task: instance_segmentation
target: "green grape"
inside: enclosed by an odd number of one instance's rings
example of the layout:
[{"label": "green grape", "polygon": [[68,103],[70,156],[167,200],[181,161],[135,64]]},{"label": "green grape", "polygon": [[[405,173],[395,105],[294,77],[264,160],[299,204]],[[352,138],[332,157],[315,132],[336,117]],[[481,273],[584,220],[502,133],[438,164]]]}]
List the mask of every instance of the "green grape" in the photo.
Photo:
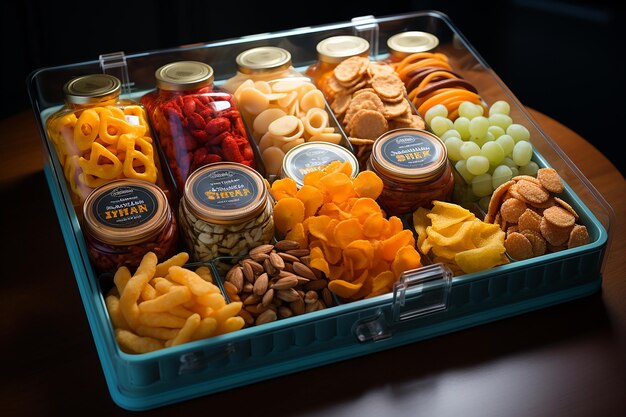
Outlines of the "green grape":
[{"label": "green grape", "polygon": [[476,116],[470,120],[469,126],[469,130],[471,137],[484,138],[488,130],[489,126],[489,121],[486,117],[482,116]]},{"label": "green grape", "polygon": [[467,169],[471,174],[476,175],[481,175],[487,173],[489,169],[489,160],[485,156],[479,155],[475,155],[469,157],[466,161],[466,165]]},{"label": "green grape", "polygon": [[539,168],[538,164],[532,161],[531,160],[528,164],[519,167],[519,171],[520,175],[529,175],[535,177]]},{"label": "green grape", "polygon": [[489,109],[489,114],[490,116],[494,114],[500,114],[509,115],[510,113],[510,107],[509,103],[503,100],[499,100],[499,101],[494,102]]},{"label": "green grape", "polygon": [[454,122],[454,129],[458,131],[461,136],[462,139],[467,140],[470,138],[469,125],[470,121],[468,118],[464,117],[458,117]]},{"label": "green grape", "polygon": [[517,166],[523,166],[527,164],[531,161],[533,151],[532,146],[529,142],[523,140],[516,143],[512,152],[512,158]]},{"label": "green grape", "polygon": [[476,156],[481,154],[481,149],[476,143],[469,141],[467,142],[463,142],[460,148],[460,153],[463,159],[467,159],[472,156]]},{"label": "green grape", "polygon": [[460,152],[461,147],[464,142],[459,138],[453,136],[446,139],[444,143],[446,147],[448,156],[452,161],[458,161],[464,159]]},{"label": "green grape", "polygon": [[491,175],[487,173],[475,176],[472,180],[472,191],[476,197],[485,197],[490,195],[493,191],[491,177]]},{"label": "green grape", "polygon": [[471,137],[471,139],[470,140],[475,143],[481,148],[485,143],[489,142],[489,140],[486,136],[482,138]]},{"label": "green grape", "polygon": [[440,136],[447,131],[454,127],[453,122],[446,117],[436,116],[431,119],[430,127],[433,133],[434,133],[438,136]]},{"label": "green grape", "polygon": [[457,171],[462,177],[467,184],[471,184],[471,182],[474,177],[474,175],[470,173],[467,169],[467,161],[463,160],[456,161],[455,168]]},{"label": "green grape", "polygon": [[505,153],[503,149],[496,141],[491,141],[484,144],[481,149],[481,154],[486,157],[489,161],[490,165],[495,166],[499,165],[503,160],[505,156]]},{"label": "green grape", "polygon": [[456,130],[455,129],[451,129],[440,135],[440,139],[445,142],[448,138],[452,137],[456,137],[460,139],[461,137],[460,133]]},{"label": "green grape", "polygon": [[507,166],[511,168],[516,168],[517,170],[517,166],[511,157],[508,156],[503,159],[502,164]]},{"label": "green grape", "polygon": [[436,116],[446,117],[446,119],[448,115],[448,111],[446,106],[442,104],[437,104],[429,109],[425,114],[424,118],[425,122],[429,125],[431,125],[431,120]]},{"label": "green grape", "polygon": [[530,140],[530,133],[526,127],[520,124],[514,123],[507,127],[506,132],[509,135],[517,142],[522,141],[526,141]]},{"label": "green grape", "polygon": [[486,213],[488,210],[489,204],[491,199],[491,195],[489,195],[487,196],[481,197],[478,202],[480,208]]},{"label": "green grape", "polygon": [[503,134],[495,139],[495,142],[499,144],[502,148],[504,152],[505,156],[510,156],[512,152],[515,144],[515,142],[511,136],[506,134]]},{"label": "green grape", "polygon": [[512,178],[513,174],[511,168],[505,165],[498,165],[494,170],[492,176],[492,185],[493,189],[495,189],[502,184],[508,181]]},{"label": "green grape", "polygon": [[492,115],[490,115],[488,119],[491,126],[496,126],[500,127],[505,130],[512,124],[512,119],[510,116],[502,114],[496,113]]},{"label": "green grape", "polygon": [[484,111],[482,107],[473,103],[469,101],[464,101],[459,105],[458,110],[459,116],[467,118],[471,120],[475,117],[482,116]]},{"label": "green grape", "polygon": [[502,128],[498,126],[492,125],[488,127],[488,133],[491,133],[494,138],[494,140],[505,134],[505,129]]},{"label": "green grape", "polygon": [[512,172],[512,178],[517,176],[519,175],[519,171],[517,167],[518,166],[513,166],[515,167],[510,167],[510,168]]}]

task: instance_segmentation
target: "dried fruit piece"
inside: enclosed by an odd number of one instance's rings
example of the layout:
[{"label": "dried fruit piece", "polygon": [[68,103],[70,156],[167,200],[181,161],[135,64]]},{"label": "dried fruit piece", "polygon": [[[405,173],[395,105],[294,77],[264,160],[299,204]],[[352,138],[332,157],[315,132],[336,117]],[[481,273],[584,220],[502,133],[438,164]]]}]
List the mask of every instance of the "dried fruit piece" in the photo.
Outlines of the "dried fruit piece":
[{"label": "dried fruit piece", "polygon": [[276,229],[281,233],[285,234],[291,230],[296,224],[304,221],[305,215],[305,207],[301,200],[294,197],[287,197],[278,201],[274,207],[273,215]]}]

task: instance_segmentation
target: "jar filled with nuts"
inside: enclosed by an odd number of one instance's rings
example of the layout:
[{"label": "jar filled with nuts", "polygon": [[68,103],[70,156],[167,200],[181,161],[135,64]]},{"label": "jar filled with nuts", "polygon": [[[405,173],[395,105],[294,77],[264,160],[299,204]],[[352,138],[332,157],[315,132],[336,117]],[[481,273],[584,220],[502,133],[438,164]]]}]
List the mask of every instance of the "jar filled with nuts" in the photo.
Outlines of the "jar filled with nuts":
[{"label": "jar filled with nuts", "polygon": [[179,219],[184,240],[189,248],[191,257],[197,261],[208,261],[221,256],[242,256],[254,247],[271,242],[274,235],[273,204],[264,179],[258,172],[244,165],[230,162],[208,164],[192,173],[185,184],[184,193],[179,206]]},{"label": "jar filled with nuts", "polygon": [[163,191],[155,185],[145,181],[135,180],[116,180],[95,189],[87,198],[83,207],[83,219],[82,224],[89,256],[95,268],[99,273],[114,272],[120,267],[137,268],[146,252],[154,252],[160,261],[167,259],[175,254],[178,248],[178,232],[177,221]]}]

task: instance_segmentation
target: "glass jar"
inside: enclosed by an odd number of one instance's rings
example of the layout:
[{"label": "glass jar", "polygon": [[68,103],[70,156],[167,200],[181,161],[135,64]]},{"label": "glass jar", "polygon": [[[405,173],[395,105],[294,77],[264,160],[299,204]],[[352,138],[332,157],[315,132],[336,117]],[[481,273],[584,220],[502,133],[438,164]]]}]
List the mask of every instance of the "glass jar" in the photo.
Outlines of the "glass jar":
[{"label": "glass jar", "polygon": [[376,173],[383,180],[383,190],[378,200],[381,207],[390,216],[400,216],[413,213],[418,207],[431,208],[433,200],[449,201],[451,197],[454,186],[453,170],[447,157],[447,153],[444,143],[435,135],[424,130],[406,128],[393,130],[380,136],[374,143],[368,164],[368,168]]},{"label": "glass jar", "polygon": [[386,62],[391,63],[399,62],[406,57],[413,54],[432,51],[438,46],[439,40],[436,36],[430,33],[419,31],[407,31],[392,36],[388,39],[387,44],[389,51],[389,56],[386,60]]},{"label": "glass jar", "polygon": [[158,185],[167,193],[169,192],[162,174],[158,154],[155,150],[146,112],[142,105],[134,101],[120,98],[121,83],[118,78],[105,74],[94,74],[75,78],[67,82],[63,88],[65,103],[63,107],[49,117],[46,122],[47,135],[55,150],[63,170],[74,206],[78,215],[82,215],[82,205],[89,194],[96,188],[116,179],[129,178],[144,180]]},{"label": "glass jar", "polygon": [[318,61],[307,68],[305,72],[322,91],[328,96],[326,83],[331,76],[335,67],[341,62],[346,59],[355,56],[368,57],[370,49],[369,41],[356,36],[333,36],[325,39],[319,42],[316,47],[318,57]]},{"label": "glass jar", "polygon": [[256,164],[253,150],[250,145],[240,112],[232,95],[213,85],[214,78],[213,68],[205,63],[193,61],[180,61],[161,66],[155,74],[157,89],[141,97],[141,101],[148,110],[149,116],[173,177],[179,198],[182,195],[186,180],[193,171],[207,164],[224,161],[236,162],[255,168]]},{"label": "glass jar", "polygon": [[319,170],[328,165],[333,161],[348,162],[353,166],[351,177],[354,178],[358,175],[359,169],[358,161],[355,155],[344,147],[330,143],[316,142],[307,142],[293,148],[285,154],[281,171],[281,178],[290,178],[294,180],[298,189],[304,185],[304,177],[307,173]]},{"label": "glass jar", "polygon": [[89,257],[96,270],[101,273],[114,272],[121,266],[126,266],[132,270],[138,266],[146,253],[153,251],[161,262],[174,255],[178,248],[178,228],[176,219],[164,192],[158,187],[146,181],[134,180],[115,180],[95,189],[87,198],[83,207],[83,218],[82,225]]},{"label": "glass jar", "polygon": [[188,247],[192,258],[197,261],[208,261],[221,256],[242,256],[254,247],[271,242],[274,236],[273,205],[264,179],[258,172],[244,165],[223,162],[208,165],[197,170],[188,178],[179,207],[179,219],[184,240]]},{"label": "glass jar", "polygon": [[293,77],[302,77],[302,74],[296,70],[293,66],[290,52],[283,48],[267,46],[250,49],[242,52],[236,58],[236,63],[238,70],[236,74],[225,82],[222,86],[226,91],[233,93],[238,89],[241,84],[247,80],[258,81],[267,81],[280,78]]}]

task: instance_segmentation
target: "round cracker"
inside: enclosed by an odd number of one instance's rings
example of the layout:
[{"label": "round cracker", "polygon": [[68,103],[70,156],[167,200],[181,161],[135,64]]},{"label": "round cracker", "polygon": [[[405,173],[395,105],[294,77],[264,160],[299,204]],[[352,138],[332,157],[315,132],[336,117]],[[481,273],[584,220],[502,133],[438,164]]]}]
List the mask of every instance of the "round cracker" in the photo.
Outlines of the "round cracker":
[{"label": "round cracker", "polygon": [[334,74],[337,80],[342,84],[350,83],[351,82],[358,78],[366,71],[367,67],[363,68],[364,66],[363,57],[350,57],[337,65],[334,70]]},{"label": "round cracker", "polygon": [[515,185],[515,181],[510,180],[498,186],[493,192],[489,204],[487,213],[485,217],[484,222],[489,223],[494,223],[495,215],[499,211],[503,196],[514,183]]},{"label": "round cracker", "polygon": [[572,229],[567,243],[567,247],[570,248],[581,246],[589,243],[590,238],[587,229],[584,225],[580,225],[576,224]]},{"label": "round cracker", "polygon": [[554,201],[559,205],[568,211],[578,220],[579,216],[572,206],[560,198],[556,197],[554,197]]},{"label": "round cracker", "polygon": [[350,136],[355,136],[360,138],[375,139],[388,130],[388,125],[386,119],[380,112],[373,110],[359,110],[353,117],[351,121],[350,132]]},{"label": "round cracker", "polygon": [[540,168],[537,172],[537,178],[541,183],[545,189],[556,194],[564,192],[564,186],[560,176],[556,170],[552,168]]},{"label": "round cracker", "polygon": [[403,83],[397,74],[387,74],[383,75],[377,75],[371,78],[371,85],[374,89],[378,95],[382,97],[392,99],[396,98],[401,95],[405,93],[404,85]]},{"label": "round cracker", "polygon": [[540,256],[546,253],[547,247],[546,242],[541,233],[536,231],[527,229],[519,232],[524,235],[530,242],[532,247],[533,252],[533,256]]},{"label": "round cracker", "polygon": [[529,259],[533,257],[533,248],[531,243],[527,237],[522,234],[518,232],[514,232],[507,236],[504,242],[504,245],[509,256],[514,259],[519,260]]},{"label": "round cracker", "polygon": [[540,227],[542,216],[537,213],[528,207],[519,217],[518,221],[518,225],[521,230],[531,230],[540,233]]},{"label": "round cracker", "polygon": [[522,201],[512,198],[504,201],[500,208],[500,213],[504,220],[510,223],[517,224],[521,215],[526,211],[527,205]]},{"label": "round cracker", "polygon": [[551,245],[556,247],[564,245],[567,243],[573,226],[567,227],[560,227],[555,225],[547,220],[543,216],[540,226],[540,230],[541,234],[547,242]]},{"label": "round cracker", "polygon": [[548,208],[543,211],[543,217],[548,221],[556,226],[566,228],[574,225],[576,219],[570,212],[563,208],[555,205],[555,206]]},{"label": "round cracker", "polygon": [[525,201],[532,203],[543,203],[547,201],[550,195],[543,187],[539,186],[532,182],[524,179],[517,181],[517,192],[522,196]]}]

